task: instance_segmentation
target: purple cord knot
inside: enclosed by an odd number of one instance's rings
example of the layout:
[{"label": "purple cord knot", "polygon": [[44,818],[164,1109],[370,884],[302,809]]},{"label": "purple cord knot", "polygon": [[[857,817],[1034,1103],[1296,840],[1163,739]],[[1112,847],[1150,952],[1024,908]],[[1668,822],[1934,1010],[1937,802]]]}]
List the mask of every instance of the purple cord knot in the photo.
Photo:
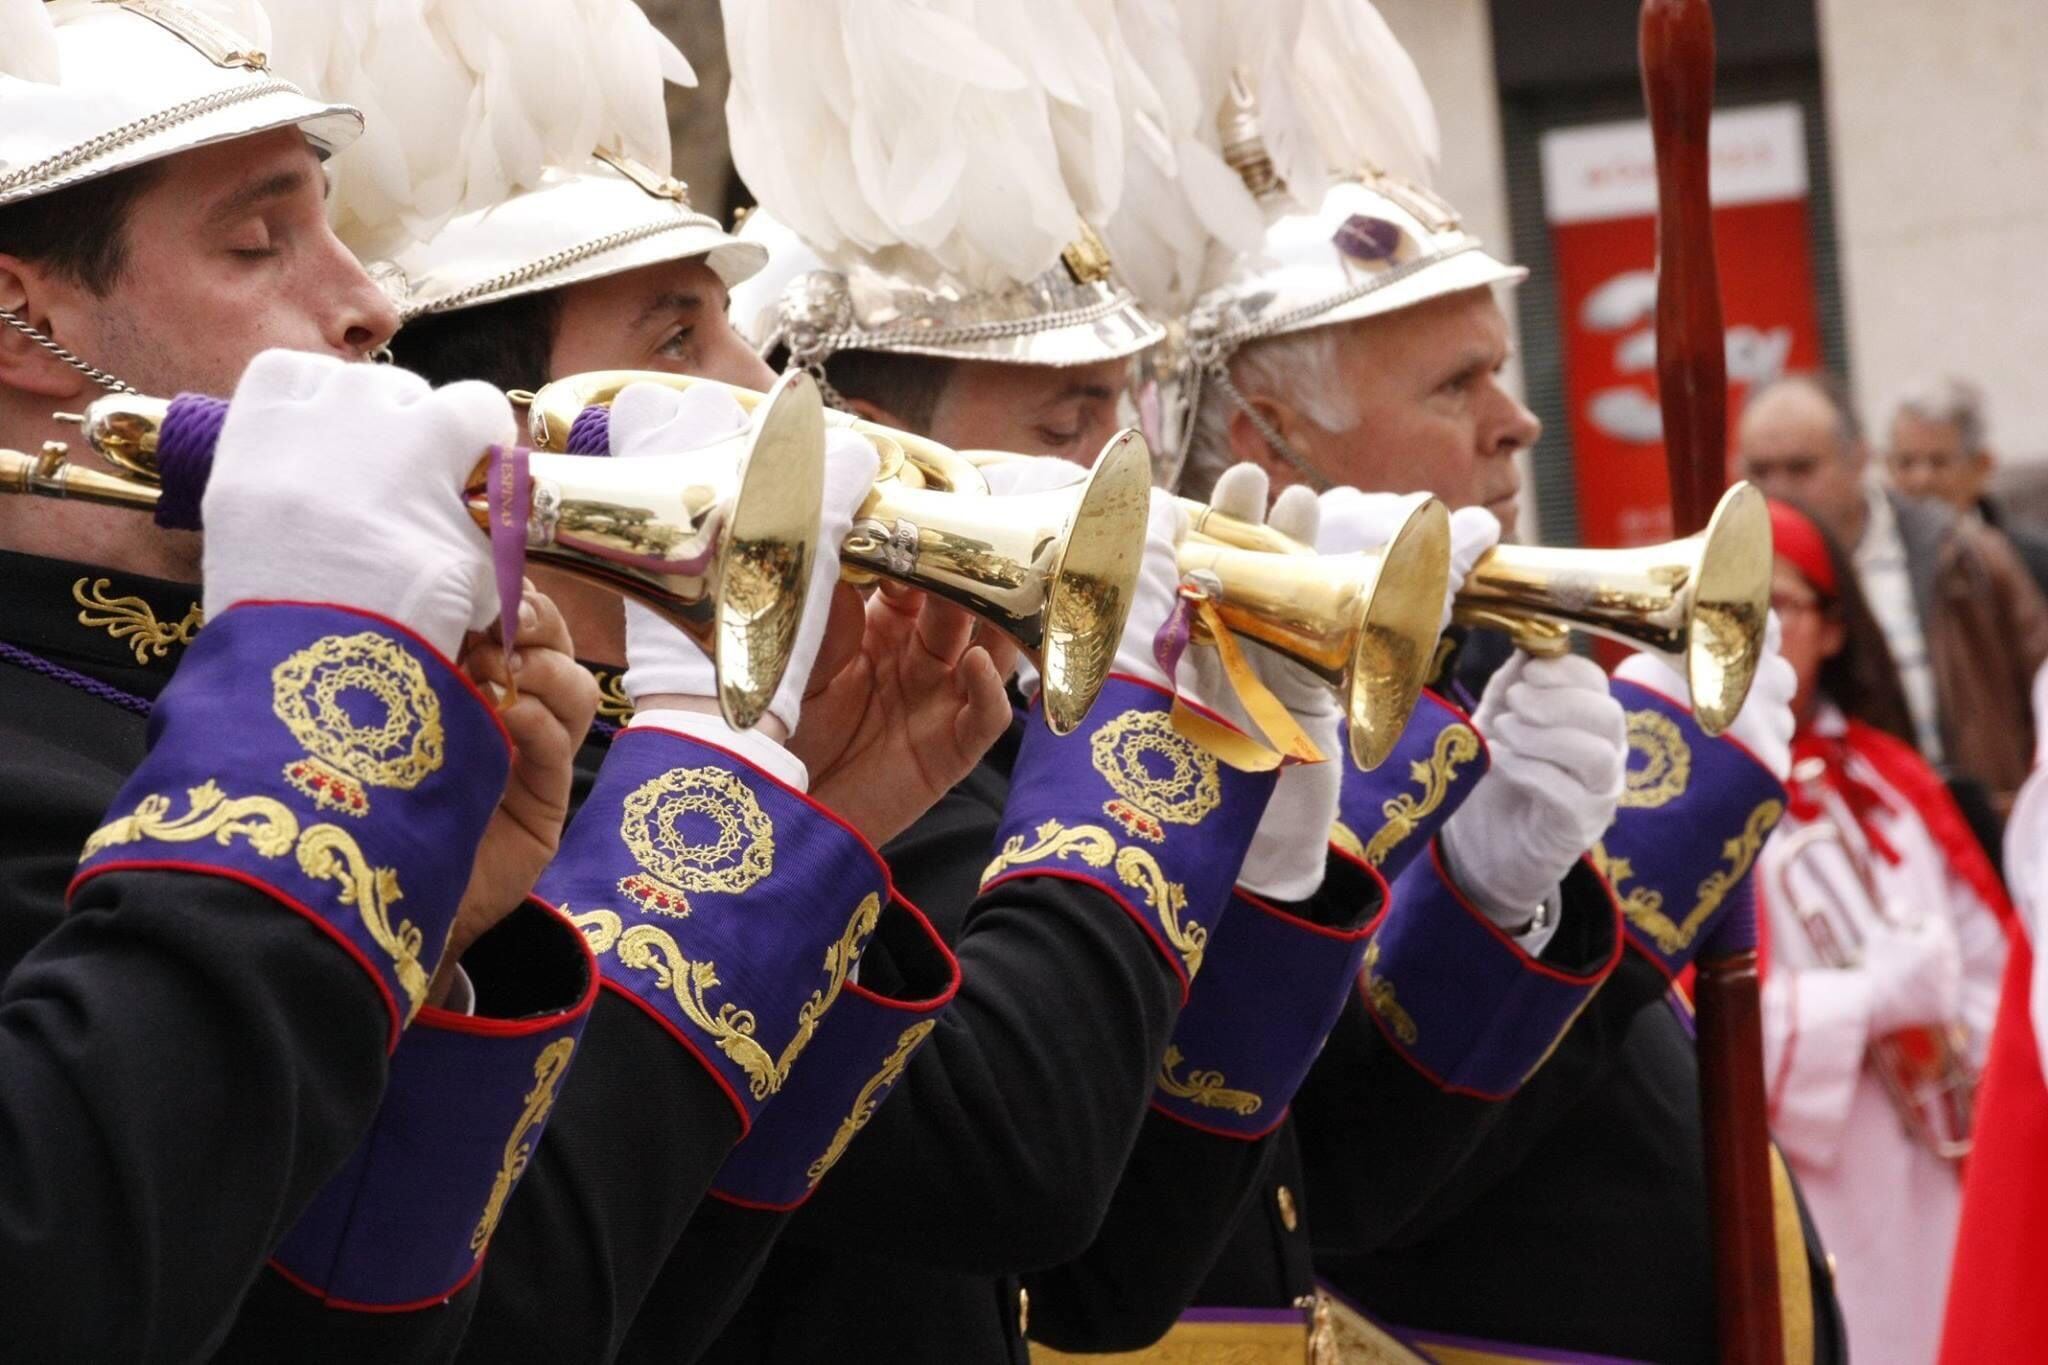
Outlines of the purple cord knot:
[{"label": "purple cord knot", "polygon": [[584,407],[572,423],[567,442],[567,450],[569,454],[609,456],[609,409],[599,404]]},{"label": "purple cord knot", "polygon": [[161,494],[153,517],[158,525],[167,529],[202,530],[201,505],[210,474],[215,448],[230,405],[223,399],[185,393],[172,400],[158,435],[157,458]]}]

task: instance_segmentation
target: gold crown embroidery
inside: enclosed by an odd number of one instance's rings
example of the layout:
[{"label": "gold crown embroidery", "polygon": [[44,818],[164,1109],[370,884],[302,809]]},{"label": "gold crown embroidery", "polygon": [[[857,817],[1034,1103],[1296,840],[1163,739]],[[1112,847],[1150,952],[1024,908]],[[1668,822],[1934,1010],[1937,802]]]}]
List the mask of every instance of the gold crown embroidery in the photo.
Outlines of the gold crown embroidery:
[{"label": "gold crown embroidery", "polygon": [[[1218,760],[1181,735],[1165,712],[1134,710],[1123,713],[1098,730],[1091,741],[1091,758],[1095,769],[1117,794],[1102,810],[1131,835],[1153,843],[1164,842],[1166,824],[1196,825],[1221,803]],[[1159,774],[1148,760],[1162,761],[1168,770]]]},{"label": "gold crown embroidery", "polygon": [[643,910],[681,918],[690,915],[689,893],[739,894],[771,874],[775,851],[772,821],[743,781],[733,774],[714,767],[672,769],[640,785],[624,802],[620,836],[642,871],[622,878],[617,888]]},{"label": "gold crown embroidery", "polygon": [[82,627],[103,629],[117,642],[127,641],[140,665],[165,658],[173,646],[189,645],[203,623],[203,611],[199,603],[192,602],[184,616],[176,622],[161,622],[144,598],[130,595],[108,597],[112,580],[103,577],[90,582],[82,577],[73,584],[73,599],[82,609],[76,617]]},{"label": "gold crown embroidery", "polygon": [[[1627,740],[1631,762],[1626,775],[1626,786],[1619,803],[1622,808],[1656,809],[1683,795],[1690,783],[1691,751],[1677,723],[1650,708],[1627,713]],[[1632,761],[1640,757],[1640,767]]]},{"label": "gold crown embroidery", "polygon": [[285,765],[286,780],[321,808],[360,818],[369,810],[368,785],[410,790],[443,765],[445,745],[439,702],[419,662],[390,637],[367,631],[348,636],[326,636],[280,663],[272,673],[274,711],[309,756]]}]

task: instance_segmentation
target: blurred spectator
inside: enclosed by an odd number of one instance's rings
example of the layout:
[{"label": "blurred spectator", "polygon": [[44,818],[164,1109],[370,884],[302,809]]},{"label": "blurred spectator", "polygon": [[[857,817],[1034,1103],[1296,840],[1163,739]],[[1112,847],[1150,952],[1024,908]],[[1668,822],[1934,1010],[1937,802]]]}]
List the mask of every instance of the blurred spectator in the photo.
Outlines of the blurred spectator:
[{"label": "blurred spectator", "polygon": [[1990,446],[1984,398],[1980,388],[1965,380],[1946,376],[1917,385],[1900,402],[1890,426],[1886,465],[1891,485],[1907,496],[1932,498],[1979,517],[2010,540],[2038,586],[2048,593],[2048,532],[2007,521],[1986,492],[1996,461]]},{"label": "blurred spectator", "polygon": [[1854,570],[1898,668],[1919,748],[1931,763],[1979,786],[2002,817],[2027,771],[2035,740],[2028,693],[2035,670],[2048,656],[2048,605],[2008,541],[1977,519],[1936,501],[1906,497],[1868,480],[1869,449],[1837,382],[1817,376],[1789,376],[1754,391],[1737,427],[1739,471],[1771,496],[1802,503],[1851,554]]},{"label": "blurred spectator", "polygon": [[1775,559],[1772,601],[1782,624],[1782,651],[1799,676],[1788,812],[1761,854],[1764,1045],[1771,1125],[1833,1256],[1852,1358],[1863,1364],[1934,1360],[1961,1202],[1960,1158],[1970,1136],[1970,1097],[1997,1007],[2009,906],[1999,880],[1937,776],[1906,740],[1903,708],[1881,636],[1842,551],[1800,510],[1772,503]]}]

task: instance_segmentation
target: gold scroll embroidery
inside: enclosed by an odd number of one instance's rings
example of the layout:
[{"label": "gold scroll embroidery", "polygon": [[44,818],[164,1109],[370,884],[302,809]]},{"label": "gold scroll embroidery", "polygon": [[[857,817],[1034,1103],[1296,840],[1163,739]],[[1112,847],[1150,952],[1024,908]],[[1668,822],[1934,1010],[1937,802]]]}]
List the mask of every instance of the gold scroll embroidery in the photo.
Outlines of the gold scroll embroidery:
[{"label": "gold scroll embroidery", "polygon": [[[1782,803],[1774,798],[1765,800],[1750,813],[1741,832],[1723,842],[1721,857],[1726,865],[1709,874],[1697,887],[1695,904],[1682,922],[1675,923],[1661,911],[1661,898],[1654,893],[1632,893],[1621,901],[1628,918],[1666,954],[1675,954],[1686,947],[1749,870],[1763,842],[1784,813]],[[1632,873],[1627,861],[1607,856],[1603,847],[1595,846],[1596,865],[1618,891],[1621,880]]]},{"label": "gold scroll embroidery", "polygon": [[[645,782],[625,798],[619,835],[641,870],[620,880],[617,888],[644,910],[684,918],[690,914],[689,892],[737,895],[772,874],[775,852],[772,822],[744,781],[733,773],[709,766],[671,769]],[[684,822],[709,823],[711,839],[694,842],[685,832]]]},{"label": "gold scroll embroidery", "polygon": [[[350,636],[329,635],[288,657],[272,671],[274,712],[309,756],[287,765],[283,773],[292,786],[313,799],[316,806],[359,818],[368,811],[367,785],[409,790],[442,767],[446,745],[438,700],[420,663],[392,638],[367,630]],[[369,716],[360,720],[346,702]]]},{"label": "gold scroll embroidery", "polygon": [[866,1082],[857,1095],[850,1113],[842,1120],[824,1153],[806,1169],[808,1188],[814,1188],[844,1154],[851,1141],[869,1122],[878,1106],[878,1094],[898,1079],[917,1049],[936,1026],[936,1021],[928,1019],[913,1025],[901,1034],[894,1048],[884,1060],[879,1070]]},{"label": "gold scroll embroidery", "polygon": [[1635,876],[1631,859],[1613,856],[1605,849],[1604,841],[1596,841],[1590,852],[1595,868],[1616,895],[1623,914],[1645,932],[1655,934],[1654,924],[1669,924],[1662,914],[1663,900],[1662,892],[1641,885],[1626,889],[1626,883]]},{"label": "gold scroll embroidery", "polygon": [[1480,750],[1476,733],[1464,724],[1451,724],[1438,734],[1430,758],[1411,762],[1410,777],[1423,788],[1420,798],[1405,792],[1387,800],[1380,808],[1387,821],[1364,848],[1363,859],[1376,867],[1382,865],[1390,853],[1441,806],[1457,776],[1458,766],[1475,758]]},{"label": "gold scroll embroidery", "polygon": [[[1103,805],[1103,811],[1133,836],[1155,843],[1163,842],[1165,824],[1196,825],[1221,803],[1218,760],[1179,734],[1166,712],[1135,710],[1122,713],[1098,729],[1091,740],[1091,760],[1095,769],[1118,796]],[[1170,768],[1161,776],[1148,767],[1147,758],[1162,759]]]},{"label": "gold scroll embroidery", "polygon": [[628,928],[618,912],[601,908],[577,914],[562,906],[595,955],[613,954],[627,968],[652,972],[658,988],[669,993],[687,1019],[711,1038],[715,1046],[747,1074],[751,1095],[759,1101],[779,1091],[827,1010],[836,1000],[868,936],[872,934],[880,914],[880,898],[872,892],[858,906],[840,938],[827,950],[825,964],[829,982],[800,1008],[796,1031],[778,1059],[772,1057],[756,1037],[758,1022],[754,1012],[729,1001],[714,1006],[706,996],[723,983],[715,963],[690,959],[671,935],[655,924],[641,924]]},{"label": "gold scroll embroidery", "polygon": [[114,640],[128,642],[139,665],[165,658],[173,646],[189,645],[205,620],[199,602],[191,603],[184,617],[174,623],[160,621],[147,601],[132,595],[108,597],[112,581],[103,577],[91,582],[82,577],[73,584],[73,598],[82,609],[76,618],[82,626],[104,629]]},{"label": "gold scroll embroidery", "polygon": [[1203,925],[1182,921],[1187,899],[1184,887],[1168,879],[1154,857],[1143,849],[1119,846],[1113,835],[1100,826],[1082,825],[1069,828],[1053,819],[1036,826],[1034,843],[1020,835],[1009,838],[981,876],[984,886],[1006,868],[1076,855],[1086,866],[1099,869],[1112,866],[1123,884],[1140,892],[1154,913],[1169,944],[1180,955],[1190,980],[1197,974],[1205,953],[1208,931]]},{"label": "gold scroll embroidery", "polygon": [[1378,975],[1376,969],[1379,957],[1379,946],[1376,939],[1368,948],[1363,963],[1362,971],[1368,995],[1376,1011],[1394,1031],[1397,1038],[1405,1044],[1412,1045],[1418,1041],[1419,1032],[1412,1018],[1399,1003],[1394,985]]},{"label": "gold scroll embroidery", "polygon": [[484,1212],[469,1242],[471,1251],[481,1254],[499,1224],[507,1198],[530,1162],[533,1144],[527,1136],[548,1117],[554,1102],[556,1088],[567,1070],[576,1040],[564,1037],[551,1043],[541,1054],[534,1067],[535,1087],[525,1095],[525,1106],[505,1145],[502,1164],[494,1179]]},{"label": "gold scroll embroidery", "polygon": [[590,672],[599,689],[598,716],[622,724],[630,721],[635,713],[635,709],[623,689],[623,674],[605,669],[591,668]]},{"label": "gold scroll embroidery", "polygon": [[1224,1074],[1219,1069],[1191,1069],[1183,1078],[1175,1074],[1185,1060],[1179,1046],[1169,1046],[1164,1056],[1156,1087],[1168,1094],[1204,1107],[1226,1110],[1247,1117],[1257,1113],[1263,1106],[1263,1098],[1254,1092],[1228,1088]]},{"label": "gold scroll embroidery", "polygon": [[407,1020],[417,1011],[426,994],[429,976],[421,960],[423,933],[406,919],[392,925],[388,907],[402,896],[395,869],[372,866],[352,836],[337,826],[322,823],[301,829],[291,809],[269,797],[228,798],[216,783],[209,781],[187,791],[188,810],[170,819],[171,799],[161,795],[145,796],[132,814],[107,823],[86,840],[83,856],[146,839],[170,843],[194,842],[209,838],[225,848],[237,837],[246,838],[252,850],[264,858],[280,858],[296,848],[298,865],[308,877],[340,883],[339,903],[354,907],[373,941],[391,957],[400,987],[408,998]]},{"label": "gold scroll embroidery", "polygon": [[1631,763],[1626,774],[1626,786],[1619,803],[1622,808],[1656,809],[1683,795],[1689,784],[1691,757],[1689,746],[1676,722],[1654,710],[1643,709],[1627,713],[1627,741],[1631,760],[1641,756],[1641,766]]}]

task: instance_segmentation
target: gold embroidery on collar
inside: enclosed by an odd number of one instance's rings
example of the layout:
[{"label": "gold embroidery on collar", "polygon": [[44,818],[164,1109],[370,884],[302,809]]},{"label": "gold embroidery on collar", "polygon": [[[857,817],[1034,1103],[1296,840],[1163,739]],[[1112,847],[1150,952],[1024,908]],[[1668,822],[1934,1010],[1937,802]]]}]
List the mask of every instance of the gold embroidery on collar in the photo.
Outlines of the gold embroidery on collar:
[{"label": "gold embroidery on collar", "polygon": [[635,709],[623,688],[623,674],[604,669],[590,668],[590,673],[599,686],[598,717],[621,724],[629,723],[635,713]]},{"label": "gold embroidery on collar", "polygon": [[337,826],[323,823],[300,829],[297,816],[282,803],[266,796],[230,798],[211,780],[186,792],[189,808],[183,815],[166,820],[172,801],[164,795],[145,796],[133,813],[102,826],[86,841],[82,858],[107,848],[152,839],[169,843],[187,843],[209,838],[225,847],[235,836],[246,837],[257,855],[278,859],[294,849],[301,873],[315,880],[340,882],[339,903],[354,907],[372,941],[390,957],[400,987],[409,1001],[403,1017],[409,1021],[425,999],[429,975],[420,960],[424,934],[408,920],[391,921],[390,905],[402,897],[396,870],[371,865],[352,836]]},{"label": "gold embroidery on collar", "polygon": [[896,1081],[924,1040],[936,1027],[936,1020],[926,1019],[915,1024],[903,1032],[877,1072],[869,1079],[856,1096],[850,1113],[842,1120],[824,1153],[806,1169],[807,1187],[813,1190],[844,1154],[851,1141],[870,1121],[879,1104],[878,1093]]},{"label": "gold embroidery on collar", "polygon": [[1418,1040],[1419,1032],[1412,1018],[1398,1002],[1394,985],[1377,974],[1379,947],[1376,939],[1368,948],[1362,969],[1368,995],[1376,1011],[1403,1044],[1414,1045]]},{"label": "gold embroidery on collar", "polygon": [[1166,1049],[1156,1087],[1172,1096],[1187,1100],[1201,1107],[1223,1109],[1248,1118],[1263,1108],[1263,1098],[1254,1092],[1228,1088],[1224,1074],[1216,1069],[1191,1069],[1184,1078],[1174,1075],[1185,1059],[1178,1045]]},{"label": "gold embroidery on collar", "polygon": [[1627,714],[1627,740],[1630,758],[1643,757],[1642,765],[1627,768],[1625,789],[1619,803],[1622,808],[1656,809],[1683,795],[1690,783],[1691,751],[1677,723],[1652,709],[1641,709]]},{"label": "gold embroidery on collar", "polygon": [[524,1098],[525,1106],[505,1146],[501,1168],[494,1179],[485,1210],[469,1241],[471,1251],[481,1255],[500,1222],[506,1200],[530,1161],[533,1145],[527,1135],[545,1120],[551,1110],[559,1082],[566,1073],[575,1044],[574,1038],[561,1038],[550,1044],[537,1059],[534,1069],[535,1085]]},{"label": "gold embroidery on collar", "polygon": [[182,619],[174,623],[160,622],[149,603],[138,596],[108,597],[112,580],[103,577],[90,582],[81,576],[73,585],[73,599],[82,609],[76,618],[83,627],[104,629],[114,640],[128,642],[139,665],[167,657],[172,647],[189,645],[204,621],[201,605],[194,601]]},{"label": "gold embroidery on collar", "polygon": [[1100,826],[1082,825],[1069,828],[1056,820],[1045,821],[1035,829],[1035,843],[1020,835],[1009,838],[981,876],[984,887],[1006,868],[1077,855],[1085,866],[1098,869],[1113,866],[1119,878],[1127,886],[1141,892],[1170,944],[1181,957],[1190,981],[1197,974],[1205,954],[1208,930],[1199,923],[1185,923],[1181,917],[1186,907],[1186,889],[1168,878],[1152,854],[1137,847],[1119,846],[1113,835]]},{"label": "gold embroidery on collar", "polygon": [[[1112,719],[1093,735],[1090,748],[1093,767],[1118,796],[1104,805],[1103,811],[1129,833],[1152,843],[1164,842],[1164,824],[1196,825],[1221,803],[1218,760],[1181,735],[1166,712],[1130,710]],[[1171,768],[1163,775],[1156,774],[1145,760],[1149,757],[1163,760]]]},{"label": "gold embroidery on collar", "polygon": [[1423,788],[1420,798],[1404,792],[1385,801],[1380,809],[1387,821],[1363,849],[1364,860],[1376,867],[1383,865],[1389,854],[1441,806],[1457,776],[1459,765],[1475,758],[1480,750],[1476,733],[1464,724],[1451,724],[1438,734],[1430,757],[1411,762],[1410,777]]},{"label": "gold embroidery on collar", "polygon": [[[772,822],[746,784],[736,775],[714,767],[675,768],[646,781],[624,800],[620,835],[641,871],[619,880],[618,889],[641,909],[685,919],[691,911],[688,893],[738,894],[772,874],[776,849]],[[684,830],[685,819],[715,826],[715,837],[706,842],[691,842]]]}]

